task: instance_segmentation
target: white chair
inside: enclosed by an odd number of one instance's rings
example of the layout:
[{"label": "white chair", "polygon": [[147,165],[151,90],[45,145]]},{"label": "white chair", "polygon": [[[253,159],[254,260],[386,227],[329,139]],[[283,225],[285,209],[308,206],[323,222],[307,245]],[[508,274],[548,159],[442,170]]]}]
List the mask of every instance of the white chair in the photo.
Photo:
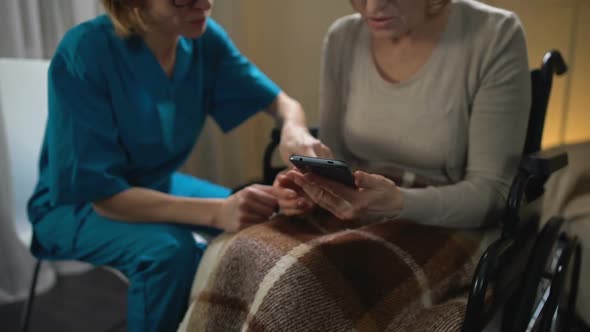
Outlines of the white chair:
[{"label": "white chair", "polygon": [[[38,259],[37,264],[28,249],[32,238],[32,231],[26,212],[26,204],[35,187],[38,177],[38,159],[45,129],[48,110],[47,89],[47,79],[49,62],[44,60],[8,59],[0,58],[0,185],[0,254],[0,303],[2,303],[3,289],[8,288],[19,296],[11,296],[11,303],[26,298],[29,290],[28,299],[23,317],[23,331],[27,330],[31,308],[35,293],[41,293],[49,289],[55,283],[56,277],[53,267],[61,274],[80,273],[93,267],[89,264],[71,261],[41,265]],[[125,282],[129,282],[121,273],[108,267],[104,267]],[[201,235],[194,233],[195,241],[206,243],[208,239]]]},{"label": "white chair", "polygon": [[[26,203],[34,188],[37,178],[37,164],[47,113],[47,75],[48,61],[15,59],[0,59],[0,180],[2,184],[0,188],[0,244],[3,254],[0,258],[0,264],[2,271],[0,290],[5,295],[3,300],[10,302],[21,300],[26,297],[35,261],[27,249],[31,238],[31,230],[26,213]],[[36,288],[39,293],[48,290],[55,282],[55,274],[49,266],[45,266],[42,271]]]},{"label": "white chair", "polygon": [[17,231],[23,242],[28,243],[31,237],[31,228],[27,219],[26,210],[26,204],[29,197],[32,193],[37,180],[37,174],[38,158],[44,132],[47,115],[47,80],[48,62],[41,60],[9,59],[0,59],[0,111],[4,120],[7,152],[12,185],[13,215]]},{"label": "white chair", "polygon": [[[3,266],[2,280],[9,280],[0,285],[6,294],[6,300],[10,302],[23,300],[35,292],[41,293],[50,289],[56,283],[56,274],[51,266],[44,264],[39,272],[40,265],[30,253],[28,249],[32,235],[26,212],[26,204],[36,185],[38,160],[47,114],[47,80],[48,62],[39,60],[9,59],[0,59],[0,180],[3,185],[0,189],[0,236],[3,255],[0,259],[0,266]],[[32,279],[36,281],[34,289],[29,287]]]},{"label": "white chair", "polygon": [[[0,257],[0,301],[4,295],[6,302],[16,302],[26,298],[33,299],[35,294],[47,291],[54,285],[56,280],[55,265],[45,264],[41,265],[29,252],[32,233],[26,211],[26,204],[35,187],[38,176],[38,159],[46,124],[48,103],[47,98],[47,77],[49,62],[44,60],[10,59],[0,59],[0,184],[0,252],[4,253]],[[60,264],[58,271],[65,273],[78,273],[89,269],[91,265],[68,261]],[[30,309],[33,301],[28,301],[26,312]]]},{"label": "white chair", "polygon": [[34,269],[36,274],[40,272],[35,290],[41,292],[47,291],[55,284],[56,274],[50,266],[44,265],[41,271],[38,271],[39,266],[29,252],[28,248],[32,233],[26,214],[26,203],[34,188],[37,178],[37,164],[47,113],[47,75],[48,65],[47,61],[14,59],[0,59],[0,180],[3,185],[0,191],[0,236],[3,255],[0,259],[0,264],[3,268],[2,278],[3,282],[0,286],[4,292],[5,298],[9,302],[21,300],[27,296]]}]

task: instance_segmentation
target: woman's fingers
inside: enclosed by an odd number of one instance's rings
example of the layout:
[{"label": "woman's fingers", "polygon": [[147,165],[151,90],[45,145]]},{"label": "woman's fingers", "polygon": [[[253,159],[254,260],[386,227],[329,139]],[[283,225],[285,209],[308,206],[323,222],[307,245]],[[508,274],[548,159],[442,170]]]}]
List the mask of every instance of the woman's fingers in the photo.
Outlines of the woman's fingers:
[{"label": "woman's fingers", "polygon": [[296,178],[296,183],[301,186],[310,199],[321,207],[327,210],[338,217],[344,216],[346,212],[350,207],[350,203],[343,199],[339,196],[317,184],[308,181],[304,179]]},{"label": "woman's fingers", "polygon": [[282,215],[289,216],[296,216],[301,215],[307,212],[307,210],[297,209],[284,209],[282,207],[280,212]]},{"label": "woman's fingers", "polygon": [[299,195],[298,192],[292,189],[286,188],[277,188],[276,193],[277,197],[279,201],[284,200],[296,199]]},{"label": "woman's fingers", "polygon": [[294,192],[290,192],[296,196],[289,196],[286,198],[279,198],[279,202],[280,212],[285,215],[289,216],[302,214],[312,207],[314,205],[308,200],[302,196]]},{"label": "woman's fingers", "polygon": [[308,210],[313,207],[312,203],[304,197],[302,189],[286,177],[282,180],[291,183],[294,188],[298,188],[299,192],[293,189],[281,187],[274,187],[259,185],[253,185],[244,189],[238,204],[243,217],[249,222],[259,223],[267,220],[276,211],[277,203],[281,213],[290,216],[299,215],[304,213]]},{"label": "woman's fingers", "polygon": [[276,189],[291,189],[294,191],[300,190],[299,186],[294,183],[290,174],[293,173],[291,172],[298,173],[299,172],[295,170],[290,170],[290,171],[280,174],[276,177],[275,182],[273,187]]},{"label": "woman's fingers", "polygon": [[283,199],[279,200],[279,205],[281,209],[281,210],[288,209],[297,209],[303,206],[299,198],[294,198],[296,199]]},{"label": "woman's fingers", "polygon": [[281,213],[287,215],[296,215],[301,214],[313,207],[313,203],[306,197],[302,189],[293,181],[293,177],[302,176],[300,172],[296,170],[291,170],[289,172],[279,175],[276,182],[279,186],[275,186]]},{"label": "woman's fingers", "polygon": [[378,189],[395,185],[395,183],[389,179],[380,175],[375,174],[371,174],[361,171],[356,171],[354,174],[355,179],[355,183],[359,188],[372,189]]},{"label": "woman's fingers", "polygon": [[304,183],[312,184],[315,186],[320,187],[328,191],[345,200],[354,200],[357,190],[340,183],[318,175],[309,173],[297,178],[301,181],[302,179]]}]

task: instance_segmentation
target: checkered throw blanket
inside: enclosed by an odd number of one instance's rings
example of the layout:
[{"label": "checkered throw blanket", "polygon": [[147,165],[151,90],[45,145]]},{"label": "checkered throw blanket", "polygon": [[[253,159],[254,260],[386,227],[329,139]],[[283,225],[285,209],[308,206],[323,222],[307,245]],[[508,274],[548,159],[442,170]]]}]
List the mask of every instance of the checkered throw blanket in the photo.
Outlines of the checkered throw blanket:
[{"label": "checkered throw blanket", "polygon": [[457,331],[462,325],[469,287],[475,267],[488,242],[483,231],[458,231],[425,226],[408,222],[392,221],[363,225],[340,221],[331,216],[322,214],[306,218],[277,217],[266,223],[249,228],[230,238],[201,291],[196,295],[187,327],[187,331]]}]

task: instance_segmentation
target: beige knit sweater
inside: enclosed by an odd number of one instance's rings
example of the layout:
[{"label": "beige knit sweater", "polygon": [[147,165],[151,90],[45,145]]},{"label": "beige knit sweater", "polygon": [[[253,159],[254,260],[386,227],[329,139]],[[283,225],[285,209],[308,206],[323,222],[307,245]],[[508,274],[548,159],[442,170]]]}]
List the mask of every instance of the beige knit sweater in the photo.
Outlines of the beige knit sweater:
[{"label": "beige knit sweater", "polygon": [[453,0],[450,18],[440,41],[428,61],[412,79],[398,84],[392,84],[382,79],[375,66],[370,50],[370,32],[358,14],[341,18],[332,25],[325,39],[321,76],[320,131],[321,138],[333,151],[336,157],[348,161],[356,168],[379,174],[387,175],[400,168],[408,171],[404,177],[410,182],[415,175],[431,178],[442,185],[419,189],[402,189],[405,203],[400,218],[411,219],[420,223],[452,227],[477,227],[488,221],[503,206],[522,151],[530,106],[530,77],[524,33],[519,19],[512,13],[470,0]]}]

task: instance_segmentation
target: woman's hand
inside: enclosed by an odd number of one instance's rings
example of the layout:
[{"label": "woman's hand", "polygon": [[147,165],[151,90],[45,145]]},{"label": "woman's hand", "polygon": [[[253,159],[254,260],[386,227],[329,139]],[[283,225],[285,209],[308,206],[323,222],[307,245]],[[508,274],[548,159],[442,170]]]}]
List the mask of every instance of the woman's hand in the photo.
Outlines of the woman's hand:
[{"label": "woman's hand", "polygon": [[273,186],[277,195],[280,213],[289,216],[301,215],[306,213],[312,209],[315,205],[307,196],[299,186],[293,182],[292,177],[288,174],[292,172],[299,173],[297,170],[290,170],[288,171],[279,173],[274,182]]},{"label": "woman's hand", "polygon": [[229,232],[235,232],[254,225],[268,220],[271,215],[275,212],[277,205],[277,200],[274,188],[270,186],[258,185],[251,185],[228,197],[222,204],[214,219],[215,226]]},{"label": "woman's hand", "polygon": [[337,182],[309,173],[305,175],[297,172],[290,172],[288,175],[293,182],[300,187],[303,191],[314,203],[327,210],[341,220],[350,220],[360,218],[379,219],[396,217],[403,207],[403,196],[399,189],[394,182],[380,175],[366,173],[358,170],[354,175],[357,189],[351,188]]},{"label": "woman's hand", "polygon": [[285,124],[281,131],[281,139],[279,149],[282,160],[289,166],[289,157],[294,154],[314,157],[327,158],[333,158],[331,150],[318,139],[312,136],[307,128],[302,126],[291,124]]}]

